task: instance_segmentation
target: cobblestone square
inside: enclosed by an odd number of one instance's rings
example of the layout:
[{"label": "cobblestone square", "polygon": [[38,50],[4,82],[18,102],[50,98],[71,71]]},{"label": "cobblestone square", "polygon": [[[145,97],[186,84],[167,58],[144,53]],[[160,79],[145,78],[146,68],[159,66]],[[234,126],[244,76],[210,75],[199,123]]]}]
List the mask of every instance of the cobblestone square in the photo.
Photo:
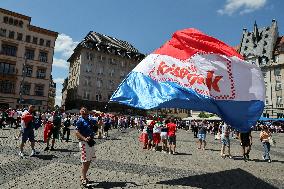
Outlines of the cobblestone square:
[{"label": "cobblestone square", "polygon": [[[129,129],[125,132],[121,132],[115,129],[110,131],[110,140],[97,139],[96,147],[97,153],[97,159],[95,163],[91,165],[89,172],[89,178],[94,182],[89,188],[284,188],[284,146],[283,134],[273,134],[277,142],[277,147],[272,147],[271,151],[272,163],[262,162],[262,146],[258,138],[259,132],[253,132],[253,145],[250,157],[251,161],[246,162],[240,157],[241,152],[239,142],[235,139],[232,140],[232,151],[233,159],[227,158],[223,160],[220,156],[220,142],[214,139],[213,135],[207,134],[208,145],[206,150],[198,150],[196,142],[191,131],[178,130],[177,137],[177,155],[171,155],[159,152],[143,150],[138,138],[140,133],[137,130]],[[36,148],[40,153],[35,157],[29,157],[30,148],[27,144],[25,148],[25,158],[21,160],[18,154],[18,150],[19,141],[13,139],[18,131],[11,128],[6,128],[0,131],[0,188],[75,188],[80,188],[79,175],[80,177],[80,155],[77,141],[73,135],[72,130],[72,141],[67,143],[58,141],[55,146],[56,151],[52,151],[44,152],[45,145],[42,141],[43,137],[43,133],[42,128],[36,131],[37,138]]]}]

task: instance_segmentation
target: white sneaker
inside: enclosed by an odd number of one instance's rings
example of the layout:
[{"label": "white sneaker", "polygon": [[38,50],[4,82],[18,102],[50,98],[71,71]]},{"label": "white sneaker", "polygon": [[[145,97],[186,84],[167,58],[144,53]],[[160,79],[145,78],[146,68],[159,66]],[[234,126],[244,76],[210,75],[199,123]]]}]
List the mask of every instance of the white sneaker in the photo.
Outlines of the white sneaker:
[{"label": "white sneaker", "polygon": [[33,149],[30,155],[30,157],[32,157],[36,155],[36,151],[34,150]]},{"label": "white sneaker", "polygon": [[20,151],[18,155],[22,158],[24,158],[24,154],[21,152]]}]

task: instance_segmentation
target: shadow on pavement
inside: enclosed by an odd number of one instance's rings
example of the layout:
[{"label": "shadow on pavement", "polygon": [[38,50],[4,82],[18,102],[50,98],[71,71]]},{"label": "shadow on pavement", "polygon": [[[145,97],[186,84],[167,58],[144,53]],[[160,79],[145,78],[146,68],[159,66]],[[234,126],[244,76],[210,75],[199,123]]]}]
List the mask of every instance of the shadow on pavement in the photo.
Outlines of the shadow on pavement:
[{"label": "shadow on pavement", "polygon": [[75,150],[63,149],[55,149],[52,151],[65,152],[77,152],[75,153],[79,152],[79,150]]},{"label": "shadow on pavement", "polygon": [[178,179],[169,180],[157,182],[157,184],[162,184],[174,186],[177,185],[194,187],[212,189],[229,188],[233,189],[246,188],[266,188],[275,189],[277,188],[268,183],[243,170],[238,168],[239,169],[235,169],[229,170],[213,173],[209,173],[205,174],[186,177]]},{"label": "shadow on pavement", "polygon": [[7,137],[3,136],[5,137],[0,136],[0,138],[9,138]]},{"label": "shadow on pavement", "polygon": [[55,158],[59,158],[57,156],[53,155],[43,155],[39,154],[41,155],[37,155],[33,157],[43,160],[53,160]]},{"label": "shadow on pavement", "polygon": [[220,151],[220,149],[206,149],[204,150],[216,151]]},{"label": "shadow on pavement", "polygon": [[117,188],[132,187],[134,187],[139,186],[136,183],[132,182],[101,182],[99,183],[95,182],[91,182],[90,185],[91,186],[85,187],[90,189],[95,188],[102,188],[106,189]]},{"label": "shadow on pavement", "polygon": [[193,155],[189,153],[182,153],[178,152],[174,155],[178,155],[176,156],[181,155]]}]

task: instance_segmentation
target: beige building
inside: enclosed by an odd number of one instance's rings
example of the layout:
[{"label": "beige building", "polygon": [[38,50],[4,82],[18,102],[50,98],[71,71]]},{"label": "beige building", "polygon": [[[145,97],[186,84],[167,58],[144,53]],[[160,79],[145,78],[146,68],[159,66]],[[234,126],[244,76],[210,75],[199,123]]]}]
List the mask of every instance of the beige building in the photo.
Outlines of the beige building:
[{"label": "beige building", "polygon": [[239,52],[244,56],[246,60],[259,66],[263,73],[266,89],[265,110],[264,108],[263,116],[268,117],[284,117],[284,108],[283,104],[284,92],[284,88],[281,86],[284,86],[284,37],[279,36],[278,30],[278,26],[276,20],[272,20],[271,25],[267,27],[259,28],[255,22],[253,32],[248,31],[244,28],[240,47]]},{"label": "beige building", "polygon": [[48,105],[48,97],[51,71],[52,67],[54,48],[55,43],[58,33],[35,26],[31,25],[31,17],[0,8],[0,68],[0,104],[3,108],[9,106],[15,108],[22,106],[27,106],[31,104],[35,105],[38,110],[46,110]]},{"label": "beige building", "polygon": [[127,75],[145,56],[127,42],[102,34],[95,32],[89,32],[82,42],[80,42],[69,59],[70,64],[68,80],[68,83],[66,88],[67,92],[63,92],[63,100],[62,104],[66,110],[76,108],[80,108],[81,106],[85,106],[91,109],[103,110],[110,98],[112,94],[117,88],[120,83]]}]

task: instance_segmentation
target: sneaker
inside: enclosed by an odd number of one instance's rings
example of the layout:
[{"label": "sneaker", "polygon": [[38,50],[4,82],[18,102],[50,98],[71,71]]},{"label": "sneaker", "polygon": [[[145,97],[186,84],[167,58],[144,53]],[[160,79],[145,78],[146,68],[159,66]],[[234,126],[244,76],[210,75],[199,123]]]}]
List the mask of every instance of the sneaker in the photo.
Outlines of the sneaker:
[{"label": "sneaker", "polygon": [[15,136],[14,139],[16,140],[20,140],[18,139],[20,138]]},{"label": "sneaker", "polygon": [[243,158],[245,162],[247,162],[246,155],[244,155]]},{"label": "sneaker", "polygon": [[262,159],[265,160],[265,156],[262,156]]},{"label": "sneaker", "polygon": [[246,159],[249,160],[249,154],[246,154]]},{"label": "sneaker", "polygon": [[33,149],[30,155],[30,157],[32,157],[36,155],[35,149],[34,151]]},{"label": "sneaker", "polygon": [[231,155],[229,155],[229,159],[232,159],[234,157]]},{"label": "sneaker", "polygon": [[21,152],[20,151],[18,155],[22,158],[24,158],[24,154]]},{"label": "sneaker", "polygon": [[269,158],[268,163],[271,163],[271,159],[270,160]]},{"label": "sneaker", "polygon": [[43,150],[46,151],[50,150],[49,149],[49,147],[47,147]]},{"label": "sneaker", "polygon": [[171,154],[172,154],[170,150],[168,153]]},{"label": "sneaker", "polygon": [[55,151],[54,147],[51,147],[50,151]]}]

